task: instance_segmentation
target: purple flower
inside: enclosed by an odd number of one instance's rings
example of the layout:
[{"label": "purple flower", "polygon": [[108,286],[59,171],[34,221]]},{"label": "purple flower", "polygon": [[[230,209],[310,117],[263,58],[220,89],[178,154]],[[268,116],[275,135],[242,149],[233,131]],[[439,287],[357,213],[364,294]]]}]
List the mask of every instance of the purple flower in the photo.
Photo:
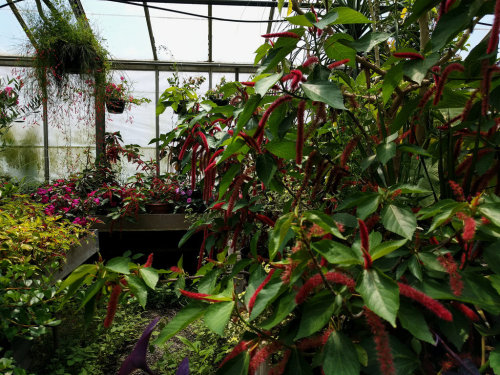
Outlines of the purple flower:
[{"label": "purple flower", "polygon": [[179,194],[180,190],[179,188],[176,188],[175,191],[176,194]]},{"label": "purple flower", "polygon": [[189,375],[189,359],[187,356],[181,363],[178,368],[176,375]]},{"label": "purple flower", "polygon": [[181,191],[181,195],[185,195],[186,194],[185,191]]},{"label": "purple flower", "polygon": [[37,194],[42,195],[43,195],[47,194],[47,190],[45,189],[39,188],[37,192]]},{"label": "purple flower", "polygon": [[193,192],[190,188],[187,192],[187,195],[190,196],[191,196]]},{"label": "purple flower", "polygon": [[188,204],[191,203],[192,199],[191,198],[187,198],[187,202]]},{"label": "purple flower", "polygon": [[137,369],[141,369],[151,375],[155,375],[148,366],[146,361],[146,357],[149,340],[154,329],[161,317],[157,317],[148,325],[139,339],[136,344],[132,351],[122,364],[119,370],[118,375],[128,375]]}]

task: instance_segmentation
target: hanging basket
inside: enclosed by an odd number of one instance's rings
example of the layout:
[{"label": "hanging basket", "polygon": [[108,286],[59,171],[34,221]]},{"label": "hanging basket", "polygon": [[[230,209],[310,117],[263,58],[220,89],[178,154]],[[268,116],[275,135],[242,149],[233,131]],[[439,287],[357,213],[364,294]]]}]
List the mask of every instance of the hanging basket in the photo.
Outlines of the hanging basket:
[{"label": "hanging basket", "polygon": [[125,100],[119,99],[108,99],[110,100],[106,101],[106,105],[108,113],[116,114],[120,114],[124,112],[125,106]]}]

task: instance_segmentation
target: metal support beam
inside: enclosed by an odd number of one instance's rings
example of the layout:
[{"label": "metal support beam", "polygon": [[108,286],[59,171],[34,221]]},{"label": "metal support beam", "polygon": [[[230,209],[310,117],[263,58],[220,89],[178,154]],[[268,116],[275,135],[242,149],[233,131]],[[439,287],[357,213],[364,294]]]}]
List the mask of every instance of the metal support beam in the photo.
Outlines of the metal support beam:
[{"label": "metal support beam", "polygon": [[30,31],[27,25],[12,0],[7,0],[7,2],[9,6],[16,18],[20,25],[23,29],[32,45],[36,48],[37,43]]},{"label": "metal support beam", "polygon": [[[159,123],[160,118],[158,114],[156,114],[155,117],[155,134],[157,139],[155,145],[156,156],[157,166],[157,173],[159,176],[160,172],[160,153],[159,142],[158,138],[160,137],[160,121]],[[159,71],[155,69],[155,108],[157,107],[159,99]]]},{"label": "metal support beam", "polygon": [[[177,62],[163,61],[141,60],[111,60],[111,69],[124,70],[147,71],[153,71],[157,69],[160,71],[172,71],[195,72],[208,72],[210,67],[213,72],[229,73],[233,73],[237,67],[241,73],[255,73],[259,67],[252,64],[201,62]],[[32,66],[33,58],[20,56],[0,56],[0,66],[17,66],[28,67]]]},{"label": "metal support beam", "polygon": [[143,3],[146,20],[147,25],[152,49],[153,57],[155,61],[158,61],[157,51],[156,49],[154,35],[150,18],[149,10],[147,6],[147,2],[144,1]]},{"label": "metal support beam", "polygon": [[[253,1],[241,0],[148,0],[149,3],[164,4],[178,4],[201,5],[205,5],[209,4],[216,5],[242,6],[247,7],[277,7],[277,2],[275,1],[251,0]],[[301,4],[301,8],[309,8],[311,3],[305,2]],[[283,2],[283,8],[288,8],[288,2]],[[135,0],[125,0],[126,3],[135,3]],[[317,8],[321,8],[322,7],[321,3],[314,6]]]},{"label": "metal support beam", "polygon": [[212,30],[213,25],[212,18],[211,20],[212,14],[212,4],[208,4],[208,55],[208,62],[213,62],[213,28]]},{"label": "metal support beam", "polygon": [[82,4],[81,4],[80,0],[69,0],[70,5],[73,10],[74,14],[75,14],[76,18],[83,19],[84,19],[88,27],[90,27]]},{"label": "metal support beam", "polygon": [[269,17],[269,21],[267,27],[267,34],[271,33],[272,24],[271,20],[272,21],[274,17],[275,7],[271,7]]},{"label": "metal support beam", "polygon": [[42,108],[43,130],[43,143],[44,175],[44,179],[47,184],[50,178],[50,161],[49,157],[48,126],[48,109],[47,92],[46,81],[45,86],[42,90],[43,91]]}]

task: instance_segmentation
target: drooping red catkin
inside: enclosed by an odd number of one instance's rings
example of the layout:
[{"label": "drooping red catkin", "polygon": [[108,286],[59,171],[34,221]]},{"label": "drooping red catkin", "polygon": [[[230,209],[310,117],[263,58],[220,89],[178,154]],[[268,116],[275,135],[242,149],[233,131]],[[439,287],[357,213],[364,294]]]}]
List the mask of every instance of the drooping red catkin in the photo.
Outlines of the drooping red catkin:
[{"label": "drooping red catkin", "polygon": [[300,165],[302,162],[303,153],[304,139],[304,116],[306,101],[302,100],[299,104],[297,110],[297,128],[296,151],[296,164]]},{"label": "drooping red catkin", "polygon": [[364,312],[366,320],[374,337],[375,346],[377,354],[377,358],[380,366],[381,374],[386,375],[395,375],[396,373],[389,341],[389,335],[381,319],[374,313],[366,307],[364,307]]},{"label": "drooping red catkin", "polygon": [[181,289],[179,289],[180,293],[189,298],[211,302],[216,302],[214,303],[221,302],[221,301],[209,298],[206,298],[210,296],[209,294],[200,293],[192,292]]},{"label": "drooping red catkin", "polygon": [[270,227],[274,227],[275,223],[273,220],[266,216],[261,214],[256,214],[255,217],[260,221],[265,224],[269,225]]},{"label": "drooping red catkin", "polygon": [[455,301],[451,301],[451,305],[460,311],[470,320],[474,322],[480,321],[479,320],[479,316],[470,308],[464,304]]},{"label": "drooping red catkin", "polygon": [[450,253],[445,253],[447,254],[442,255],[437,258],[439,262],[447,272],[450,278],[450,287],[454,295],[459,296],[461,295],[464,287],[461,276],[458,272],[458,266],[453,257]]},{"label": "drooping red catkin", "polygon": [[251,313],[253,309],[256,299],[258,295],[267,284],[268,284],[272,277],[276,269],[274,268],[273,268],[262,282],[255,291],[249,301],[248,305],[248,309],[249,313]]},{"label": "drooping red catkin", "polygon": [[465,69],[464,66],[459,63],[451,63],[445,68],[441,77],[438,83],[435,96],[434,99],[433,104],[436,105],[438,104],[441,98],[445,83],[449,74],[454,71],[459,71],[464,72]]},{"label": "drooping red catkin", "polygon": [[456,199],[459,201],[465,201],[465,198],[464,193],[462,187],[457,183],[451,180],[449,180],[449,184],[454,194]]},{"label": "drooping red catkin", "polygon": [[195,190],[196,182],[196,168],[197,154],[197,150],[199,146],[199,144],[195,144],[193,147],[191,159],[191,190]]},{"label": "drooping red catkin", "polygon": [[364,262],[364,268],[369,270],[372,266],[372,260],[371,256],[369,252],[369,236],[368,229],[364,221],[360,219],[358,219],[359,228],[360,230],[361,246],[361,250],[363,254]]},{"label": "drooping red catkin", "polygon": [[[301,288],[297,294],[295,298],[296,304],[300,304],[303,303],[312,290],[323,283],[323,279],[319,273],[311,277],[306,282]],[[346,285],[352,292],[356,285],[355,281],[351,278],[343,273],[331,271],[323,275],[327,281],[332,283]]]},{"label": "drooping red catkin", "polygon": [[336,62],[334,62],[328,65],[327,68],[331,70],[337,67],[345,64],[349,62],[351,60],[347,58],[347,59],[340,60]]},{"label": "drooping red catkin", "polygon": [[222,367],[225,363],[234,358],[238,355],[244,351],[248,350],[249,341],[240,341],[233,349],[224,359],[218,367]]},{"label": "drooping red catkin", "polygon": [[300,39],[300,37],[299,35],[292,32],[279,32],[277,33],[270,33],[261,35],[261,37],[267,38],[282,37],[293,38]]},{"label": "drooping red catkin", "polygon": [[199,270],[201,268],[205,250],[206,240],[208,236],[208,228],[205,227],[204,230],[203,234],[203,238],[202,243],[200,247],[198,261],[197,266],[197,270]]},{"label": "drooping red catkin", "polygon": [[438,317],[446,321],[452,321],[453,319],[451,312],[444,307],[441,303],[425,294],[422,292],[417,290],[410,286],[400,282],[398,284],[401,295],[414,300],[422,305],[432,312]]},{"label": "drooping red catkin", "polygon": [[237,198],[239,194],[240,189],[246,177],[243,173],[242,175],[236,177],[234,182],[233,191],[228,202],[228,206],[226,212],[225,217],[226,221],[232,214],[232,211],[234,207]]},{"label": "drooping red catkin", "polygon": [[424,56],[418,53],[410,52],[395,52],[397,53],[393,53],[393,56],[397,58],[401,58],[415,60],[424,60]]},{"label": "drooping red catkin", "polygon": [[292,202],[292,207],[294,208],[300,200],[301,196],[309,181],[309,179],[312,169],[314,163],[314,159],[318,151],[314,150],[309,154],[304,170],[304,178],[300,187],[297,192],[293,204]]},{"label": "drooping red catkin", "polygon": [[113,321],[114,317],[116,313],[118,301],[122,290],[121,286],[119,284],[115,284],[113,287],[108,303],[107,308],[107,312],[103,325],[105,328],[109,328],[111,325]]},{"label": "drooping red catkin", "polygon": [[351,154],[359,141],[359,136],[355,137],[349,141],[342,153],[340,160],[340,166],[345,169],[348,160]]},{"label": "drooping red catkin", "polygon": [[263,114],[261,119],[260,119],[258,127],[253,137],[255,139],[259,139],[261,135],[262,133],[263,135],[265,125],[269,117],[274,110],[279,106],[284,103],[293,100],[292,96],[288,95],[284,95],[274,101]]},{"label": "drooping red catkin", "polygon": [[[461,164],[459,164],[455,171],[455,175],[459,176],[465,172],[466,172],[471,168],[473,159],[474,159],[474,155],[471,155],[465,159]],[[480,150],[477,153],[477,157],[476,162],[477,162],[486,154],[493,151],[489,148],[485,148]]]},{"label": "drooping red catkin", "polygon": [[303,68],[307,67],[311,65],[319,62],[319,59],[315,56],[310,56],[310,57],[306,59],[306,60],[302,65]]},{"label": "drooping red catkin", "polygon": [[250,87],[254,87],[255,86],[255,82],[251,82],[245,81],[244,82],[240,82],[242,85]]},{"label": "drooping red catkin", "polygon": [[434,85],[427,90],[420,101],[419,100],[418,108],[423,109],[429,100],[436,89],[436,86]]},{"label": "drooping red catkin", "polygon": [[497,0],[496,2],[494,14],[494,21],[491,30],[490,38],[487,49],[486,53],[489,54],[493,53],[497,49],[499,40],[500,24],[500,0]]},{"label": "drooping red catkin", "polygon": [[[491,80],[494,73],[500,72],[500,67],[496,66],[497,65],[492,65],[487,68],[484,73],[484,78],[483,78],[481,87],[482,89],[482,115],[485,116],[487,115],[489,103],[489,97],[491,84]],[[497,37],[497,45],[498,43],[498,35]]]},{"label": "drooping red catkin", "polygon": [[291,87],[292,90],[296,90],[297,89],[299,84],[303,79],[303,75],[301,71],[296,69],[295,69],[290,72],[294,75],[294,76],[292,80]]},{"label": "drooping red catkin", "polygon": [[254,375],[261,364],[273,353],[280,347],[280,344],[276,342],[273,342],[258,349],[253,356],[250,361],[249,368],[249,375]]},{"label": "drooping red catkin", "polygon": [[474,238],[475,233],[476,229],[476,223],[473,217],[466,217],[464,220],[464,227],[462,237],[465,242],[469,242],[473,240]]},{"label": "drooping red catkin", "polygon": [[242,137],[244,139],[248,146],[254,148],[259,154],[263,152],[262,151],[260,145],[251,137],[244,132],[242,131],[240,131],[238,135]]},{"label": "drooping red catkin", "polygon": [[206,149],[208,153],[209,152],[209,148],[208,143],[206,137],[204,133],[200,131],[197,131],[196,135],[200,137],[202,141],[205,148],[205,151]]},{"label": "drooping red catkin", "polygon": [[187,149],[187,148],[191,143],[193,138],[192,138],[191,134],[189,134],[185,141],[185,142],[182,147],[180,153],[179,151],[178,159],[181,160],[182,160]]},{"label": "drooping red catkin", "polygon": [[146,262],[143,267],[146,268],[148,268],[152,266],[153,258],[153,253],[149,253],[151,254],[149,255]]}]

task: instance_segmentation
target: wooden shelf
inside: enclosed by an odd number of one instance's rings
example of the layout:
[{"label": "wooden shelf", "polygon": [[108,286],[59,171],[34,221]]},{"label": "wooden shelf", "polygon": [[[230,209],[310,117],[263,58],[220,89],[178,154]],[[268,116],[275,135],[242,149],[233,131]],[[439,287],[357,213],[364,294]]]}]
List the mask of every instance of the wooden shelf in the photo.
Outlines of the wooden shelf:
[{"label": "wooden shelf", "polygon": [[125,231],[186,231],[189,227],[189,223],[185,221],[185,214],[140,214],[134,222],[123,220],[112,222],[107,216],[98,216],[98,218],[105,223],[103,224],[94,224],[91,228],[106,232]]}]

